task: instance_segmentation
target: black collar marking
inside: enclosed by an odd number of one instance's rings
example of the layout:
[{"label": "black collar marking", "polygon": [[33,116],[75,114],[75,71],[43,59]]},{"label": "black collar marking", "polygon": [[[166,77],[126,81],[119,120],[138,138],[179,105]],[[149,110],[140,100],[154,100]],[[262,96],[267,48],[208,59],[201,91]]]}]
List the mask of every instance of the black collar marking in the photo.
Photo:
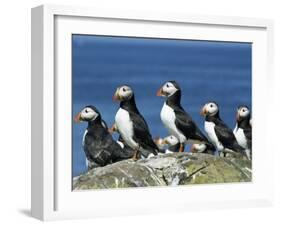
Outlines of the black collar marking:
[{"label": "black collar marking", "polygon": [[177,90],[173,95],[169,96],[166,100],[166,104],[172,108],[174,108],[172,109],[178,108],[182,109],[181,105],[180,101],[181,103],[181,90]]},{"label": "black collar marking", "polygon": [[137,114],[139,114],[138,108],[137,108],[135,100],[134,93],[131,98],[129,100],[125,100],[120,102],[120,107],[123,109],[128,111],[129,112],[133,112]]},{"label": "black collar marking", "polygon": [[237,125],[238,123],[238,128],[247,129],[251,128],[250,121],[250,117],[251,119],[250,113],[247,117],[243,118],[239,121],[238,121]]}]

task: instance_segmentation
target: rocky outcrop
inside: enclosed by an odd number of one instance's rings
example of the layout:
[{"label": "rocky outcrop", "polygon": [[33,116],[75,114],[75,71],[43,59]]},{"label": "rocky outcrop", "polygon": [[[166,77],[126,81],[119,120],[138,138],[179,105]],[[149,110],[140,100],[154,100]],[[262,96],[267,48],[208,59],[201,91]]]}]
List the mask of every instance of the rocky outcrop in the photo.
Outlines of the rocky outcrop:
[{"label": "rocky outcrop", "polygon": [[170,153],[172,154],[159,155],[149,159],[139,160],[135,162],[132,160],[126,160],[102,167],[93,169],[84,174],[74,178],[73,185],[73,190],[92,189],[117,188],[139,187],[156,186],[170,186],[194,184],[222,183],[235,182],[250,182],[252,177],[251,168],[251,161],[247,160],[240,156],[220,157],[207,154],[193,153]]}]

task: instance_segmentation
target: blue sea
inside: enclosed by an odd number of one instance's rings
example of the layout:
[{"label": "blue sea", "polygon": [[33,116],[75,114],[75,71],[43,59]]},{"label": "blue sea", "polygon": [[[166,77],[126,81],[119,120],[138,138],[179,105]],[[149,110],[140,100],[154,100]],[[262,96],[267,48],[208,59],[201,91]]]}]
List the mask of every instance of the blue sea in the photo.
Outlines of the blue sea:
[{"label": "blue sea", "polygon": [[[180,84],[182,91],[182,105],[201,129],[203,131],[204,120],[199,114],[201,107],[207,102],[211,100],[215,101],[219,104],[221,117],[232,129],[235,125],[235,117],[237,105],[246,104],[251,108],[252,90],[252,62],[252,43],[219,42],[209,41],[179,40],[136,38],[83,35],[72,35],[72,63],[73,115],[77,114],[85,105],[95,105],[100,111],[103,118],[110,127],[114,122],[115,114],[119,107],[119,103],[113,102],[112,97],[118,85],[127,84],[133,88],[138,107],[148,124],[153,137],[164,137],[168,134],[160,119],[160,112],[165,98],[155,96],[157,91],[165,81],[174,80]],[[78,124],[73,124],[72,169],[73,176],[77,176],[86,170],[85,157],[82,145],[82,137],[87,126],[86,122]],[[185,150],[188,151],[188,145]]]}]

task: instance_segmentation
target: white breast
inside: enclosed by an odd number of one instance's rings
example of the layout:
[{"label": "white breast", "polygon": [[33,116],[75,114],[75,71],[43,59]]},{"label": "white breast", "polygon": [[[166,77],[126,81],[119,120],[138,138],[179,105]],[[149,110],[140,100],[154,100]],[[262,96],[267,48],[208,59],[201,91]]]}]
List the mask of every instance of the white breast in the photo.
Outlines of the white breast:
[{"label": "white breast", "polygon": [[247,145],[247,140],[242,129],[241,128],[237,128],[234,132],[234,134],[239,145],[246,149],[248,148]]},{"label": "white breast", "polygon": [[116,141],[123,150],[124,148],[124,144],[121,142],[120,141]]},{"label": "white breast", "polygon": [[88,130],[86,129],[83,135],[82,144],[83,148],[85,143],[85,138],[88,132]]},{"label": "white breast", "polygon": [[233,131],[234,134],[237,132],[238,128],[237,122]]},{"label": "white breast", "polygon": [[185,136],[178,130],[175,124],[176,117],[173,109],[165,103],[164,104],[161,111],[160,115],[162,122],[164,125],[168,130],[171,135],[173,135],[179,139],[180,143],[184,143],[186,140]]},{"label": "white breast", "polygon": [[209,138],[209,139],[213,144],[219,151],[222,151],[224,148],[218,139],[215,132],[215,124],[212,122],[205,121],[204,126],[204,128]]},{"label": "white breast", "polygon": [[133,133],[133,124],[130,118],[128,111],[125,110],[121,108],[120,107],[116,114],[115,119],[116,126],[120,134],[123,139],[127,144],[129,146],[134,149],[138,148],[138,144],[133,140],[134,131]]}]

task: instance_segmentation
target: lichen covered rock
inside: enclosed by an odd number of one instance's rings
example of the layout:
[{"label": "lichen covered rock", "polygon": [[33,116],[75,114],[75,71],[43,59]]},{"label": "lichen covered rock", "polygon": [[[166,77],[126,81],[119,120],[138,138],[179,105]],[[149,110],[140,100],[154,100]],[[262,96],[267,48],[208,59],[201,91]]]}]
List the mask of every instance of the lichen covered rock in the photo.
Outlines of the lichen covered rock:
[{"label": "lichen covered rock", "polygon": [[126,160],[102,167],[93,169],[73,179],[73,190],[92,189],[117,188],[139,187],[156,186],[170,186],[194,184],[222,183],[235,182],[250,182],[252,177],[251,168],[251,161],[248,160],[241,156],[218,157],[206,154],[194,153],[171,153],[169,154],[159,155],[149,159],[139,160],[135,162],[132,160]]}]

